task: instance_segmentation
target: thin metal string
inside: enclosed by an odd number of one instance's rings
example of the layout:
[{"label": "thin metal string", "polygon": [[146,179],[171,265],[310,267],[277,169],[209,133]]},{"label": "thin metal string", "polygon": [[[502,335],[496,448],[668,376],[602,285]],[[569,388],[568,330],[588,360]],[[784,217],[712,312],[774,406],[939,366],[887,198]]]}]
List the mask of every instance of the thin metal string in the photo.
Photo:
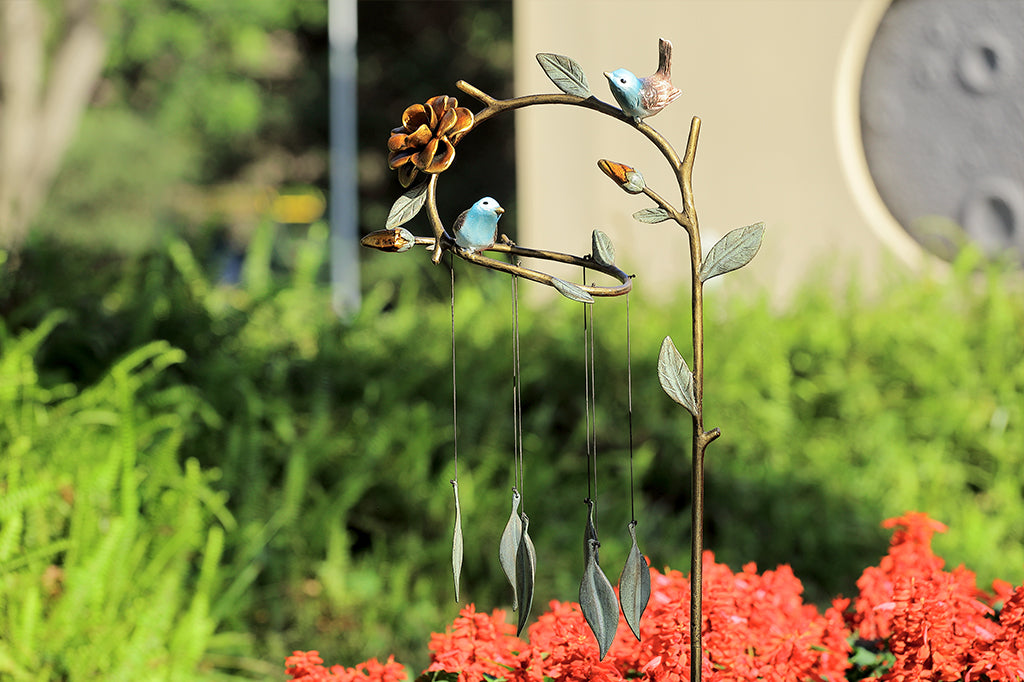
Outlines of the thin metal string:
[{"label": "thin metal string", "polygon": [[[595,343],[594,304],[584,304],[589,318],[589,354],[590,358],[589,375],[589,385],[590,389],[589,400],[591,431],[591,457],[593,461],[593,484],[595,504],[596,509],[597,485],[598,481],[597,464],[597,420],[596,397],[596,364]],[[595,528],[597,524],[595,512]]]},{"label": "thin metal string", "polygon": [[451,283],[451,305],[450,309],[451,321],[451,343],[452,365],[452,388],[453,436],[454,482],[458,480],[458,452],[457,441],[458,437],[457,416],[456,364],[455,314],[455,283],[454,258],[453,256],[450,263]]},{"label": "thin metal string", "polygon": [[632,390],[631,341],[630,310],[629,293],[625,294],[626,306],[626,340],[627,362],[627,394],[628,416],[628,436],[630,495],[631,521],[636,522],[634,498],[635,494],[634,479],[634,450],[633,427]]},{"label": "thin metal string", "polygon": [[[597,525],[596,501],[597,493],[597,456],[596,391],[593,304],[583,304],[584,354],[584,372],[585,376],[584,387],[585,398],[587,466],[588,494],[587,499],[593,501],[595,510],[594,518],[595,530]],[[586,269],[583,273],[583,282],[586,283]]]},{"label": "thin metal string", "polygon": [[515,485],[518,489],[522,498],[524,479],[522,419],[521,392],[522,394],[521,381],[520,343],[518,305],[518,276],[512,275],[512,282],[513,354],[513,412],[514,432],[513,436],[514,454],[514,473]]},{"label": "thin metal string", "polygon": [[[587,474],[588,491],[587,499],[592,500],[594,496],[592,487],[593,471],[593,463],[591,455],[591,430],[590,389],[590,376],[589,367],[590,363],[589,352],[589,332],[587,310],[586,304],[582,304],[584,337],[583,341],[584,353],[584,398],[585,410]],[[584,285],[586,275],[584,269]]]}]

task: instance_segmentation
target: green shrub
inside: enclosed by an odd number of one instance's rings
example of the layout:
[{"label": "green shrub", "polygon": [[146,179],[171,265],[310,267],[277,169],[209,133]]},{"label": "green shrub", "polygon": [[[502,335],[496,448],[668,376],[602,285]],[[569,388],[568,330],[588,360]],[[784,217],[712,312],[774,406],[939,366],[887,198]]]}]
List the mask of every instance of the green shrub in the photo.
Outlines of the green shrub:
[{"label": "green shrub", "polygon": [[150,342],[113,363],[99,382],[81,390],[70,384],[42,385],[33,356],[64,315],[53,314],[33,330],[14,336],[0,329],[0,527],[0,675],[6,679],[45,680],[216,679],[215,668],[250,649],[243,633],[231,634],[220,627],[226,613],[237,608],[232,601],[236,578],[221,569],[225,540],[237,525],[224,504],[226,495],[214,488],[215,472],[202,470],[195,459],[181,460],[180,447],[201,398],[186,386],[153,387],[167,367],[184,361],[184,354],[162,341]]},{"label": "green shrub", "polygon": [[[368,255],[363,309],[349,320],[336,320],[320,284],[324,233],[315,228],[292,243],[303,266],[285,277],[273,267],[273,231],[265,226],[240,288],[215,287],[181,242],[139,261],[121,261],[95,286],[84,279],[62,289],[47,267],[63,267],[64,259],[32,254],[3,306],[12,325],[31,329],[48,309],[63,308],[69,317],[35,352],[43,389],[76,395],[109,383],[110,367],[137,348],[179,348],[184,359],[138,384],[137,408],[176,415],[178,447],[138,453],[140,465],[185,471],[221,472],[203,484],[227,496],[222,507],[207,507],[206,531],[192,530],[193,552],[217,525],[225,530],[218,599],[233,606],[209,611],[223,631],[251,633],[237,649],[277,665],[293,648],[329,650],[333,660],[352,662],[393,653],[414,666],[426,664],[423,636],[456,616],[450,574],[452,443],[451,350],[447,271],[411,256]],[[896,281],[874,300],[851,292],[843,301],[810,287],[782,312],[762,302],[708,296],[706,422],[724,431],[708,452],[708,545],[722,562],[793,565],[813,602],[854,591],[854,579],[886,549],[880,520],[915,508],[951,525],[951,532],[936,541],[938,553],[978,570],[982,585],[996,576],[1020,583],[1024,578],[1021,432],[1024,383],[1024,306],[1010,278],[993,272],[981,278],[967,261],[947,280]],[[560,298],[520,308],[526,469],[525,502],[538,555],[536,604],[578,594],[587,493],[581,306]],[[509,511],[512,464],[510,285],[506,278],[459,264],[456,311],[460,485],[466,548],[461,593],[482,608],[509,605],[510,593],[497,562],[497,542]],[[685,569],[689,561],[689,418],[662,393],[656,377],[657,348],[668,333],[684,348],[689,301],[666,307],[631,302],[637,536],[655,565]],[[604,569],[614,581],[628,550],[629,501],[625,318],[622,300],[597,303],[598,515]],[[42,460],[27,481],[59,479],[61,468]],[[66,453],[102,470],[108,449]],[[23,396],[3,409],[23,415]]]}]

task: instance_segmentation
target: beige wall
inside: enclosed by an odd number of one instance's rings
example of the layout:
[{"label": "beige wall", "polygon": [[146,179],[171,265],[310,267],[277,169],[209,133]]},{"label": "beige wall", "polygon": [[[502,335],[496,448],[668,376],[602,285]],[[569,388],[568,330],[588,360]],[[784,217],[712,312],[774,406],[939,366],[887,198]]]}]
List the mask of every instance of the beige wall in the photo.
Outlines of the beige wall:
[{"label": "beige wall", "polygon": [[[702,125],[694,172],[695,196],[705,252],[726,231],[761,220],[769,227],[760,254],[747,268],[723,278],[727,286],[767,288],[776,299],[785,299],[808,273],[825,268],[840,285],[854,272],[870,281],[888,268],[920,267],[925,257],[886,212],[870,182],[860,149],[857,96],[862,58],[887,3],[883,0],[631,0],[515,0],[516,94],[556,91],[534,59],[537,52],[554,52],[572,57],[584,68],[593,91],[600,99],[614,103],[601,72],[625,67],[646,76],[657,68],[657,38],[666,37],[674,43],[673,83],[684,92],[681,98],[647,122],[668,138],[681,154],[693,115],[701,116]],[[599,157],[627,163],[642,171],[649,185],[665,197],[678,197],[666,162],[646,139],[623,123],[576,107],[534,107],[517,113],[518,223],[521,243],[580,254],[590,252],[590,230],[600,227],[615,241],[622,269],[638,274],[637,291],[644,297],[660,295],[688,277],[685,234],[672,224],[643,225],[630,217],[650,201],[618,190],[595,166]]]}]

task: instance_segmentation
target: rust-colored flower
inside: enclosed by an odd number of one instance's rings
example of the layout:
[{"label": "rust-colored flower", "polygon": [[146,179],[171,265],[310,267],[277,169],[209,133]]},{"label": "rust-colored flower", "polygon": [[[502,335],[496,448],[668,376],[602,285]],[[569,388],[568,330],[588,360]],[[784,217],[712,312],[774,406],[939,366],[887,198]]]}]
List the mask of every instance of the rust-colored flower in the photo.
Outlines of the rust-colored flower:
[{"label": "rust-colored flower", "polygon": [[440,95],[430,99],[424,104],[414,104],[405,109],[402,116],[402,126],[393,130],[388,141],[389,156],[388,161],[389,168],[399,171],[399,179],[404,188],[410,186],[420,170],[429,173],[439,173],[447,169],[453,161],[455,153],[454,145],[473,126],[474,116],[468,108],[458,106],[457,98]]}]

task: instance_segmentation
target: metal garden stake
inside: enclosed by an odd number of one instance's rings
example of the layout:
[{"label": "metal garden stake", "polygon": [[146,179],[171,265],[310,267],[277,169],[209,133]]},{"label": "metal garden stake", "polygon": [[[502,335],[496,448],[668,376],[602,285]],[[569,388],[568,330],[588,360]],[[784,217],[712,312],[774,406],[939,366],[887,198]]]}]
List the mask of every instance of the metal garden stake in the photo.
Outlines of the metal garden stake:
[{"label": "metal garden stake", "polygon": [[[614,249],[605,234],[594,231],[592,253],[580,256],[518,246],[496,232],[501,209],[487,196],[461,217],[456,231],[445,230],[435,203],[439,177],[454,161],[456,145],[488,118],[523,108],[540,105],[570,105],[612,117],[634,128],[656,146],[670,166],[678,184],[681,204],[678,208],[646,185],[641,172],[623,163],[602,159],[596,165],[625,192],[650,198],[654,205],[638,210],[632,217],[643,223],[675,222],[688,235],[691,271],[692,329],[692,371],[668,335],[662,343],[658,366],[659,380],[666,393],[690,413],[692,424],[692,534],[691,539],[690,680],[700,682],[702,669],[701,616],[704,497],[704,459],[708,445],[721,435],[719,428],[704,428],[703,284],[709,279],[744,266],[756,255],[764,234],[763,222],[732,230],[703,255],[692,186],[692,172],[701,120],[693,116],[684,153],[681,158],[666,139],[644,121],[681,96],[671,82],[671,42],[659,40],[659,68],[643,79],[624,69],[604,73],[619,108],[598,99],[591,91],[581,65],[564,55],[538,53],[537,61],[561,93],[537,94],[498,100],[463,80],[456,87],[483,103],[484,108],[474,114],[444,94],[407,108],[388,142],[390,167],[398,171],[402,185],[411,188],[394,203],[384,228],[361,239],[364,246],[400,253],[418,245],[428,247],[436,264],[446,252],[468,262],[553,287],[572,300],[592,304],[595,297],[626,295],[632,287],[631,278],[614,265]],[[526,534],[528,519],[518,519],[519,494],[514,492],[512,514],[501,542],[501,564],[513,585],[522,629],[532,596],[535,557]],[[598,639],[602,658],[614,635],[618,607],[609,601],[604,577],[597,565],[597,542],[591,509],[584,547],[585,573],[580,600],[593,599],[587,619]],[[636,520],[628,524],[633,546],[620,578],[619,605],[633,633],[640,638],[640,618],[650,593],[649,567],[636,546]],[[609,275],[619,283],[611,286],[575,284],[518,264],[519,257],[562,262]],[[402,226],[425,208],[433,237],[417,237]],[[483,252],[509,253],[513,262],[498,261]],[[596,587],[588,598],[583,593],[588,582]],[[421,173],[428,178],[412,186]]]}]

